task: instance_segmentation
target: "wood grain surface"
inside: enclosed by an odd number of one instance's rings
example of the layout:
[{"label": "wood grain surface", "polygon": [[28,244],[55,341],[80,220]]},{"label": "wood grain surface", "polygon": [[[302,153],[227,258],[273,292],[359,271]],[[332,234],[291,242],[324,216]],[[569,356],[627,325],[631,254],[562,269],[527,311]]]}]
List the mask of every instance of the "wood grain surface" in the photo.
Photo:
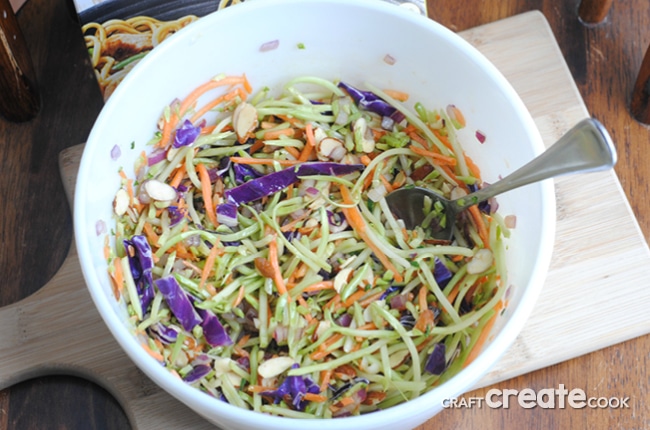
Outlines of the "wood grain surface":
[{"label": "wood grain surface", "polygon": [[[38,117],[29,123],[13,124],[0,120],[0,170],[3,174],[0,191],[4,203],[0,218],[0,269],[4,275],[0,290],[0,305],[10,304],[35,292],[58,270],[69,249],[71,236],[71,221],[61,184],[58,180],[57,154],[66,147],[84,141],[101,106],[101,98],[91,73],[78,26],[71,17],[68,3],[63,0],[29,0],[19,13],[18,18],[32,53],[43,98],[43,107]],[[646,238],[650,232],[650,206],[646,174],[649,166],[648,129],[631,118],[628,111],[629,96],[650,38],[650,21],[646,2],[638,0],[613,4],[605,23],[587,28],[577,20],[578,1],[485,0],[481,1],[446,0],[429,2],[429,15],[457,32],[534,9],[540,9],[549,22],[588,110],[610,130],[619,150],[618,176]],[[559,383],[599,397],[631,397],[631,409],[524,409],[515,405],[508,409],[479,408],[446,410],[423,428],[572,428],[650,428],[647,367],[650,350],[650,337],[643,336],[530,374],[499,383],[494,387],[512,389],[557,387]],[[24,382],[0,393],[0,428],[5,429],[120,429],[129,427],[127,416],[112,396],[92,382],[75,377],[55,375]],[[609,311],[605,302],[602,306],[602,320],[608,320]],[[487,388],[467,395],[483,396]]]}]

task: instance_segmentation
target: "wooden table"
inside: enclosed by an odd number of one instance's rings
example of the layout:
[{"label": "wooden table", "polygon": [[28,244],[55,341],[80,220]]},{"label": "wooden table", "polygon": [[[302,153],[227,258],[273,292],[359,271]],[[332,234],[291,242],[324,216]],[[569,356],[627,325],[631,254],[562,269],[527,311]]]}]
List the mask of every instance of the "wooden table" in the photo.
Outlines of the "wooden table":
[{"label": "wooden table", "polygon": [[[34,60],[43,102],[39,117],[29,122],[15,125],[0,118],[0,193],[2,205],[0,212],[0,306],[13,303],[35,292],[49,280],[64,260],[72,240],[72,219],[59,178],[57,158],[60,151],[85,140],[102,105],[102,99],[92,73],[71,0],[28,0],[18,13],[18,18]],[[596,26],[586,27],[577,20],[578,0],[428,0],[429,16],[457,32],[534,9],[542,11],[549,22],[589,111],[609,129],[618,147],[619,159],[616,171],[646,238],[650,239],[650,180],[643,174],[650,170],[650,129],[632,120],[628,109],[629,97],[645,51],[650,44],[650,19],[646,0],[615,1],[606,21]],[[650,364],[650,336],[644,336],[587,355],[467,394],[466,398],[484,396],[490,388],[509,389],[569,387],[583,389],[590,395],[601,397],[629,397],[630,409],[523,408],[514,403],[509,409],[469,408],[446,410],[424,425],[422,429],[449,428],[574,428],[613,429],[650,428],[649,381],[646,371]],[[67,375],[45,375],[0,392],[0,429],[129,429],[127,417],[114,398],[102,388],[87,380]],[[608,318],[607,309],[602,309],[602,318]]]}]

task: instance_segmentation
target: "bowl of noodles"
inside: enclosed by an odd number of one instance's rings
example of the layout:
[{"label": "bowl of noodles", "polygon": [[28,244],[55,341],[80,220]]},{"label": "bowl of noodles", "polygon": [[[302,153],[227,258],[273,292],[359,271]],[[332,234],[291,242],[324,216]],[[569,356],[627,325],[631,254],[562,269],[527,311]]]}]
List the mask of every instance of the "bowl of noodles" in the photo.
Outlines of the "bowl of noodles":
[{"label": "bowl of noodles", "polygon": [[[514,341],[540,292],[550,260],[555,224],[553,184],[546,182],[530,185],[469,209],[457,221],[452,240],[435,239],[432,232],[445,219],[434,203],[426,207],[429,223],[410,229],[387,206],[386,195],[397,188],[422,186],[449,197],[463,195],[507,175],[543,151],[544,145],[531,117],[515,91],[493,65],[459,36],[430,20],[388,3],[372,0],[273,0],[246,2],[201,18],[169,37],[138,63],[115,89],[92,129],[81,161],[75,197],[75,235],[83,274],[98,311],[123,350],[157,385],[221,428],[414,428],[442,410],[444,402],[472,388]],[[332,22],[336,25],[314,31],[317,22]]]}]

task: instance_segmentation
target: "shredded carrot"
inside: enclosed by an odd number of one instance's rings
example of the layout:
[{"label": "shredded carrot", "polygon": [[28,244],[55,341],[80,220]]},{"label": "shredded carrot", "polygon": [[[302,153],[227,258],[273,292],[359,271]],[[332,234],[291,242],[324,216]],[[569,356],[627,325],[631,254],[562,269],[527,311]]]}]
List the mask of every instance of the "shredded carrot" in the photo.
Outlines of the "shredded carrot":
[{"label": "shredded carrot", "polygon": [[295,130],[291,128],[287,128],[285,129],[272,130],[266,131],[263,135],[263,139],[266,140],[276,140],[280,138],[280,136],[293,137],[295,133]]},{"label": "shredded carrot", "polygon": [[216,213],[216,209],[213,203],[212,194],[212,187],[209,174],[207,169],[203,163],[196,164],[196,169],[201,183],[202,193],[203,198],[205,207],[206,214],[211,223],[216,227],[219,225],[217,220]]},{"label": "shredded carrot", "polygon": [[399,174],[397,175],[396,175],[395,179],[391,185],[393,189],[397,189],[403,187],[406,182],[406,178],[407,178],[405,174]]},{"label": "shredded carrot", "polygon": [[377,327],[374,322],[369,322],[367,323],[362,325],[356,328],[359,330],[373,330],[377,328]]},{"label": "shredded carrot", "polygon": [[490,249],[489,238],[487,227],[479,210],[477,205],[473,205],[468,209],[476,226],[479,236],[483,242],[484,247]]},{"label": "shredded carrot", "polygon": [[429,149],[430,146],[426,139],[420,135],[417,131],[412,131],[408,133],[408,136],[413,140],[423,146],[423,148],[428,149]]},{"label": "shredded carrot", "polygon": [[324,309],[335,308],[337,307],[341,300],[341,298],[339,294],[336,294],[333,298],[328,301],[323,307]]},{"label": "shredded carrot", "polygon": [[327,369],[329,370],[325,370],[321,371],[320,376],[320,382],[321,380],[320,388],[320,392],[325,392],[327,389],[333,373],[333,369]]},{"label": "shredded carrot", "polygon": [[114,270],[111,274],[111,278],[113,281],[113,292],[116,299],[119,300],[124,283],[124,278],[121,265],[121,261],[119,257],[116,257],[114,261],[113,266]]},{"label": "shredded carrot", "polygon": [[413,145],[409,146],[410,150],[419,155],[433,159],[437,164],[442,164],[450,166],[456,166],[457,162],[456,158],[450,156],[446,156],[435,152],[423,149]]},{"label": "shredded carrot", "polygon": [[303,399],[307,401],[315,402],[320,403],[327,401],[327,397],[323,395],[311,393],[308,392],[304,394]]},{"label": "shredded carrot", "polygon": [[179,188],[178,187],[185,176],[186,174],[186,167],[185,163],[182,163],[176,170],[169,184],[171,186],[175,188]]},{"label": "shredded carrot", "polygon": [[324,281],[318,282],[309,286],[304,289],[303,288],[303,292],[313,292],[331,289],[333,288],[333,281]]},{"label": "shredded carrot", "polygon": [[448,295],[447,298],[450,303],[453,303],[455,300],[459,292],[459,284],[456,284],[452,289]]},{"label": "shredded carrot", "polygon": [[[309,309],[309,305],[301,295],[300,294],[297,298],[298,301],[300,305],[304,307],[305,309]],[[306,313],[304,316],[305,320],[309,323],[311,323],[314,319],[310,313]]]},{"label": "shredded carrot", "polygon": [[366,291],[360,289],[351,295],[343,302],[343,306],[345,307],[349,307],[353,305],[354,303],[355,302],[365,295]]},{"label": "shredded carrot", "polygon": [[427,290],[425,286],[421,286],[418,295],[418,301],[420,309],[421,312],[427,309],[428,309],[427,294]]},{"label": "shredded carrot", "polygon": [[104,259],[107,260],[110,258],[111,252],[111,248],[109,243],[108,236],[106,236],[104,241],[103,252]]},{"label": "shredded carrot", "polygon": [[364,299],[359,301],[359,305],[364,308],[368,306],[373,302],[379,299],[383,293],[384,292],[378,292],[378,293],[371,295]]},{"label": "shredded carrot", "polygon": [[351,405],[354,401],[355,400],[351,397],[344,397],[340,399],[338,403],[340,403],[343,407]]},{"label": "shredded carrot", "polygon": [[[372,250],[376,256],[387,270],[392,271],[395,281],[402,282],[403,278],[391,261],[388,258],[375,244],[370,238],[366,231],[366,224],[358,208],[356,206],[352,207],[344,207],[342,210],[349,224],[360,237]],[[344,204],[350,204],[354,203],[346,186],[339,184],[340,189]]]},{"label": "shredded carrot", "polygon": [[253,154],[263,148],[265,145],[264,141],[260,140],[256,140],[251,146],[249,149],[249,153],[252,154]]},{"label": "shredded carrot", "polygon": [[391,183],[382,175],[379,175],[380,179],[385,187],[387,192],[389,192],[393,191],[393,187]]},{"label": "shredded carrot", "polygon": [[415,324],[414,328],[424,333],[435,325],[434,321],[435,317],[433,311],[427,308],[421,311]]},{"label": "shredded carrot", "polygon": [[481,176],[480,168],[478,167],[470,157],[464,154],[466,164],[472,176],[477,177],[475,178],[480,178]]},{"label": "shredded carrot", "polygon": [[466,121],[464,116],[462,113],[462,111],[455,106],[450,104],[450,108],[454,114],[456,121],[461,125],[459,126],[464,127],[466,125]]},{"label": "shredded carrot", "polygon": [[234,156],[230,158],[231,162],[242,164],[259,164],[272,165],[276,163],[285,166],[292,166],[302,163],[298,160],[277,160],[264,158],[242,157]]},{"label": "shredded carrot", "polygon": [[409,94],[405,92],[396,90],[388,89],[384,89],[384,93],[390,97],[398,101],[403,102],[407,101],[409,98]]},{"label": "shredded carrot", "polygon": [[287,293],[287,290],[285,282],[282,276],[281,270],[279,266],[278,255],[278,250],[277,237],[274,235],[273,239],[269,243],[268,248],[269,246],[268,259],[273,270],[273,274],[272,278],[276,285],[279,294],[283,295]]},{"label": "shredded carrot", "polygon": [[339,333],[335,333],[318,347],[318,349],[310,354],[310,358],[313,360],[319,360],[327,356],[331,352],[327,350],[331,346],[342,338],[343,338],[343,334]]},{"label": "shredded carrot", "polygon": [[216,259],[220,252],[220,248],[217,241],[213,246],[207,258],[201,274],[201,278],[199,286],[199,289],[202,289],[205,283],[208,278],[211,271],[214,266]]},{"label": "shredded carrot", "polygon": [[159,236],[155,233],[151,224],[147,222],[147,223],[144,224],[143,229],[147,238],[148,241],[151,245],[158,246],[158,244]]},{"label": "shredded carrot", "polygon": [[306,140],[305,145],[298,159],[301,161],[307,161],[310,157],[311,154],[315,147],[315,138],[313,128],[311,123],[307,123],[305,126],[305,136]]},{"label": "shredded carrot", "polygon": [[301,155],[301,151],[300,151],[295,148],[290,146],[286,146],[284,149],[295,158],[298,159]]},{"label": "shredded carrot", "polygon": [[142,343],[141,345],[150,356],[159,361],[164,362],[164,357],[158,352],[151,349],[146,343]]},{"label": "shredded carrot", "polygon": [[503,307],[503,302],[499,301],[494,308],[495,313],[491,316],[489,321],[485,325],[482,330],[474,346],[468,355],[463,367],[468,366],[479,354],[487,340],[491,332],[497,318],[500,312]]},{"label": "shredded carrot", "polygon": [[370,164],[372,160],[368,155],[365,154],[360,157],[360,161],[364,166],[368,166]]},{"label": "shredded carrot", "polygon": [[197,110],[195,114],[191,117],[190,121],[193,123],[195,122],[212,109],[226,100],[226,95],[221,95],[223,96],[218,97],[205,105],[201,109]]},{"label": "shredded carrot", "polygon": [[437,138],[445,145],[448,149],[453,150],[453,146],[449,140],[447,136],[442,135],[437,129],[433,129],[432,131]]},{"label": "shredded carrot", "polygon": [[284,232],[295,230],[297,224],[301,222],[311,214],[309,211],[305,211],[305,212],[295,219],[294,219],[288,223],[282,226],[281,226],[280,230]]},{"label": "shredded carrot", "polygon": [[238,294],[233,302],[232,307],[234,308],[238,306],[242,301],[244,297],[245,292],[245,288],[244,285],[241,285],[239,289],[239,290]]}]

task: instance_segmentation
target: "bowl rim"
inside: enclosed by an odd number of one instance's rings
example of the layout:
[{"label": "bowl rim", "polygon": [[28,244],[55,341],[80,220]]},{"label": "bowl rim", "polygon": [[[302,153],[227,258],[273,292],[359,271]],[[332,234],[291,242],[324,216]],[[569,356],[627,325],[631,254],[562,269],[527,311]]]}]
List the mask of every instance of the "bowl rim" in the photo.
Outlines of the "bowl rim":
[{"label": "bowl rim", "polygon": [[[91,168],[91,153],[100,146],[101,138],[98,131],[102,128],[120,99],[120,95],[138,75],[135,71],[163,56],[176,45],[217,21],[225,20],[253,9],[303,4],[309,1],[316,4],[338,5],[345,6],[353,3],[358,6],[393,15],[398,19],[409,21],[444,39],[451,45],[463,51],[488,74],[498,88],[516,108],[534,150],[541,153],[544,149],[543,141],[532,117],[519,96],[503,75],[481,52],[460,36],[433,20],[387,2],[376,0],[248,0],[243,3],[209,14],[181,30],[178,35],[165,41],[149,54],[126,76],[101,111],[92,129],[83,152],[76,183],[75,202],[82,202],[90,184],[84,180]],[[323,419],[300,419],[272,416],[248,411],[218,400],[175,378],[162,366],[146,353],[121,319],[116,315],[101,289],[98,271],[89,261],[89,256],[92,252],[84,236],[88,230],[86,222],[86,209],[84,205],[76,204],[73,211],[75,241],[84,278],[93,301],[110,332],[134,364],[164,390],[196,411],[213,409],[230,421],[240,421],[244,423],[262,422],[272,427],[323,425]],[[555,233],[555,197],[552,179],[538,184],[541,188],[543,219],[540,252],[528,285],[518,287],[524,289],[520,303],[512,312],[508,320],[475,360],[449,380],[464,391],[470,389],[488,371],[515,340],[529,316],[542,289],[551,258]],[[430,404],[431,393],[442,389],[437,388],[414,399],[371,414],[337,419],[335,424],[340,428],[355,428],[361,425],[380,427],[391,421],[390,416],[406,416],[415,415]],[[448,392],[450,399],[463,393]],[[444,383],[442,390],[451,387]],[[189,406],[188,399],[195,403]]]}]

